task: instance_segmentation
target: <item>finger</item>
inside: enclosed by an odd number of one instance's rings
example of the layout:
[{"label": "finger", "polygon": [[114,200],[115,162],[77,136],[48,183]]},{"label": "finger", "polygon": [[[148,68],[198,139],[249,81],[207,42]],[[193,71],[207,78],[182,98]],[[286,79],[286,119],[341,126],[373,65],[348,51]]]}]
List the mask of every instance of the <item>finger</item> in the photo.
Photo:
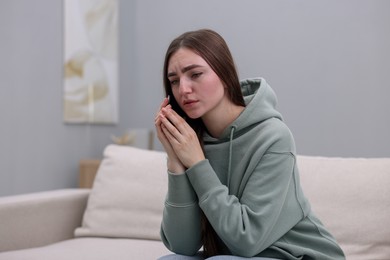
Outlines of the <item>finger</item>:
[{"label": "finger", "polygon": [[157,113],[155,117],[155,122],[157,119],[161,114],[161,112],[163,108],[172,109],[172,106],[169,104],[164,107],[161,107],[159,111]]},{"label": "finger", "polygon": [[160,109],[164,107],[168,104],[169,104],[169,96],[167,97],[165,97],[160,107]]},{"label": "finger", "polygon": [[162,103],[161,103],[159,108],[155,115],[155,118],[157,118],[159,113],[161,112],[161,109],[167,105],[167,98],[165,98]]},{"label": "finger", "polygon": [[161,118],[164,117],[161,113],[161,112],[157,114],[154,120],[155,122],[155,126],[159,121],[161,124]]},{"label": "finger", "polygon": [[163,145],[166,151],[167,151],[167,148],[171,146],[169,141],[166,135],[163,130],[163,126],[164,127],[161,123],[160,125],[156,125],[156,128],[157,136],[159,140]]},{"label": "finger", "polygon": [[171,146],[179,143],[175,136],[174,135],[171,131],[177,131],[177,130],[171,127],[167,127],[166,125],[162,124],[161,127],[163,133],[170,144]]},{"label": "finger", "polygon": [[169,103],[169,101],[170,97],[168,96],[164,98],[162,103],[161,104],[157,113],[158,114],[161,110],[162,108],[167,106]]},{"label": "finger", "polygon": [[162,115],[166,117],[175,127],[180,133],[185,133],[183,132],[187,131],[189,126],[187,122],[172,109],[170,108],[163,108],[162,111]]},{"label": "finger", "polygon": [[162,129],[166,128],[166,132],[163,133],[169,132],[170,140],[171,143],[174,139],[177,143],[180,143],[184,141],[184,136],[170,120],[166,117],[162,117],[161,119],[161,123]]},{"label": "finger", "polygon": [[157,132],[158,135],[162,135],[162,136],[164,135],[162,129],[163,124],[164,124],[163,120],[168,120],[165,118],[166,117],[162,115],[158,117],[155,122],[155,125]]}]

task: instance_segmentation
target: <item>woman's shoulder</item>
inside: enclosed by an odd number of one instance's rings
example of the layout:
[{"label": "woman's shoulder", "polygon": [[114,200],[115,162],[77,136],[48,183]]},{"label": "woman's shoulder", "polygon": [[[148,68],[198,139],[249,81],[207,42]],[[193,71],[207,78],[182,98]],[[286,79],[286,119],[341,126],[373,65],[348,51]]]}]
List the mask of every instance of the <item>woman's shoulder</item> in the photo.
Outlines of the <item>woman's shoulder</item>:
[{"label": "woman's shoulder", "polygon": [[291,131],[284,121],[283,121],[278,118],[270,118],[268,119],[263,121],[258,124],[254,127],[256,132],[261,135],[267,135],[268,137],[283,138],[288,138],[292,137]]},{"label": "woman's shoulder", "polygon": [[251,133],[253,141],[259,144],[263,144],[267,145],[270,149],[284,151],[295,151],[295,145],[294,138],[291,131],[285,123],[281,120],[277,118],[271,118],[266,120],[252,129]]}]

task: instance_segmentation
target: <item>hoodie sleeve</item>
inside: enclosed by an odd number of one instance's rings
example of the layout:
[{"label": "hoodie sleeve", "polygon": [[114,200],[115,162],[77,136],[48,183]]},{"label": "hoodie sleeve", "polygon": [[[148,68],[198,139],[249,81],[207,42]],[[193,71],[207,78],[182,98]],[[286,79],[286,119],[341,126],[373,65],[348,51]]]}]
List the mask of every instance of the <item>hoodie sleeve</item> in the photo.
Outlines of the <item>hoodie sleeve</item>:
[{"label": "hoodie sleeve", "polygon": [[160,234],[162,241],[169,250],[178,254],[189,255],[193,255],[197,253],[201,246],[200,210],[198,203],[197,197],[186,175],[184,174],[176,175],[168,173],[168,191],[165,204]]},{"label": "hoodie sleeve", "polygon": [[187,170],[188,177],[199,199],[199,204],[219,236],[234,255],[249,257],[255,256],[271,245],[298,223],[303,218],[303,211],[299,202],[295,194],[295,156],[290,153],[277,153],[269,152],[262,156],[255,169],[251,172],[240,199],[233,195],[229,195],[228,188],[221,183],[207,160],[201,162]]}]

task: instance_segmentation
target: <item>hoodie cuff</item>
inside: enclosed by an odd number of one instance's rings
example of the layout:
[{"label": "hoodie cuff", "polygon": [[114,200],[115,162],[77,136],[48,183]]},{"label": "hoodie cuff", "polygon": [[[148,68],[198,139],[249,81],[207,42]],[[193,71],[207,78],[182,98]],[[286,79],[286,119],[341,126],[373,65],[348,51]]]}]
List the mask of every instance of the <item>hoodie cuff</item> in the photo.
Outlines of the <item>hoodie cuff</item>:
[{"label": "hoodie cuff", "polygon": [[168,171],[168,191],[166,201],[171,204],[176,205],[185,205],[192,204],[197,201],[197,197],[195,192],[191,184],[186,175],[187,174],[170,174]]},{"label": "hoodie cuff", "polygon": [[205,159],[186,170],[186,174],[188,178],[191,183],[193,188],[200,199],[211,190],[214,188],[222,185],[219,179],[207,159]]}]

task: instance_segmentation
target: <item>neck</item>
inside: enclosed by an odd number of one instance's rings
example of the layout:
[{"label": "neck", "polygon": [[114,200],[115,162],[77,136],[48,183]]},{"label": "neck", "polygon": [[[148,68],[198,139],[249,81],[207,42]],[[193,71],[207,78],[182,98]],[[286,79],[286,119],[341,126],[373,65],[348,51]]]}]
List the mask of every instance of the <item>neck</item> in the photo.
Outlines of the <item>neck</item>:
[{"label": "neck", "polygon": [[226,106],[222,106],[222,107],[221,111],[213,111],[213,112],[203,116],[202,120],[208,131],[210,135],[216,138],[220,137],[222,133],[228,125],[230,125],[240,114],[244,109],[244,107],[240,106],[234,104],[229,102],[230,103]]}]

